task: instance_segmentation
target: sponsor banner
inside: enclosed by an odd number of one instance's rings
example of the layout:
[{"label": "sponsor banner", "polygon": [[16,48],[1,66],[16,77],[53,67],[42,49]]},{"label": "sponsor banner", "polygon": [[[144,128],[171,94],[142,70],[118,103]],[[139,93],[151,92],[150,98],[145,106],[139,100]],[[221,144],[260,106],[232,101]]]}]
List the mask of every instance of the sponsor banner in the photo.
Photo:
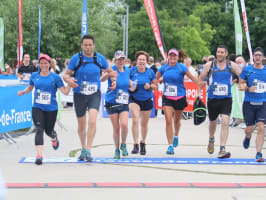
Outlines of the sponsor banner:
[{"label": "sponsor banner", "polygon": [[144,2],[150,21],[155,37],[158,47],[162,56],[163,56],[164,60],[167,60],[167,54],[165,46],[161,32],[160,27],[156,10],[154,6],[153,0],[144,0]]},{"label": "sponsor banner", "polygon": [[235,31],[235,44],[236,46],[235,45],[236,52],[235,50],[236,55],[242,55],[242,43],[243,39],[241,25],[239,10],[237,0],[234,0],[234,15]]},{"label": "sponsor banner", "polygon": [[[209,164],[218,165],[266,165],[266,162],[256,162],[255,159],[239,158],[222,159],[216,158],[192,158],[194,157],[186,158],[176,158],[178,157],[171,158],[161,157],[131,158],[126,158],[116,159],[108,157],[95,157],[92,162],[95,163],[115,163],[126,164],[130,163],[137,164],[200,164],[211,165]],[[85,161],[79,161],[77,157],[52,157],[48,158],[46,156],[43,160],[44,163],[88,163]],[[20,163],[35,163],[35,157],[23,157],[20,161]]]},{"label": "sponsor banner", "polygon": [[18,33],[17,50],[17,64],[18,66],[22,64],[23,51],[22,40],[22,0],[18,0],[18,28],[19,32]]},{"label": "sponsor banner", "polygon": [[242,104],[243,104],[245,92],[244,91],[240,91],[238,88],[238,84],[234,83],[231,88],[232,98],[232,108],[231,117],[234,118],[243,119]]},{"label": "sponsor banner", "polygon": [[200,94],[198,94],[198,85],[192,82],[185,82],[186,92],[187,103],[188,105],[185,109],[184,111],[191,112],[193,112],[193,106],[195,101],[198,95],[201,99],[204,103],[206,106],[206,86],[203,87]]},{"label": "sponsor banner", "polygon": [[81,36],[86,35],[88,34],[88,30],[87,19],[87,0],[84,0],[83,3],[82,19],[81,28]]},{"label": "sponsor banner", "polygon": [[0,103],[1,101],[0,108],[0,134],[3,133],[20,129],[32,127],[32,95],[31,93],[21,96],[17,96],[17,92],[20,90],[24,90],[27,86],[28,85],[20,85],[18,86],[17,86],[0,87],[0,94],[6,94],[4,95],[0,95]]},{"label": "sponsor banner", "polygon": [[38,59],[40,56],[40,52],[41,38],[41,24],[42,26],[41,21],[41,8],[39,5],[39,25],[38,40]]},{"label": "sponsor banner", "polygon": [[253,64],[253,60],[252,49],[250,40],[250,36],[248,26],[247,15],[245,6],[245,2],[244,0],[240,0],[241,4],[242,14],[244,26],[245,29],[247,42],[249,51],[250,58],[250,62]]},{"label": "sponsor banner", "polygon": [[[191,112],[193,112],[193,106],[196,99],[198,95],[198,85],[192,82],[186,82],[184,83],[186,90],[186,94],[187,102],[188,106],[186,107],[184,111]],[[154,91],[155,107],[158,109],[162,109],[162,98],[163,92],[161,91]],[[206,106],[206,86],[204,86],[199,95],[201,99],[204,103]]]}]

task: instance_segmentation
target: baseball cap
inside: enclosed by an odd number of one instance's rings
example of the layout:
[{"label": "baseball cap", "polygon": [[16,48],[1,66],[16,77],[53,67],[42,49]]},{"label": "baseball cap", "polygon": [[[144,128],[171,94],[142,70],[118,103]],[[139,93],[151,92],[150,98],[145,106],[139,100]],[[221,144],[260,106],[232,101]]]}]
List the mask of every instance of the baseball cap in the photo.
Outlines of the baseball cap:
[{"label": "baseball cap", "polygon": [[119,50],[117,52],[116,50],[114,57],[116,58],[114,59],[125,58],[125,55],[123,51]]},{"label": "baseball cap", "polygon": [[178,50],[174,48],[173,48],[169,50],[168,54],[169,56],[172,52],[173,53],[178,56],[179,54]]},{"label": "baseball cap", "polygon": [[43,59],[45,59],[50,62],[51,62],[51,58],[46,54],[40,54],[39,61]]}]

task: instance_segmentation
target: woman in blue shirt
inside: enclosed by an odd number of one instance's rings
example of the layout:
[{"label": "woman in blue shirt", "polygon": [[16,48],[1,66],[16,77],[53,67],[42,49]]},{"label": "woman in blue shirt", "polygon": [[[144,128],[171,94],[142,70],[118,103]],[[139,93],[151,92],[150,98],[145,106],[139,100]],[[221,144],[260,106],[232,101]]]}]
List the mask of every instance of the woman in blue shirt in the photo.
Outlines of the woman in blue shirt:
[{"label": "woman in blue shirt", "polygon": [[[204,83],[200,81],[189,72],[186,66],[178,62],[179,52],[175,49],[171,49],[168,53],[168,63],[162,66],[159,70],[156,75],[158,81],[162,76],[164,82],[163,103],[163,107],[165,115],[166,125],[166,132],[168,143],[168,148],[166,152],[168,154],[174,154],[174,147],[178,147],[178,136],[181,125],[181,119],[183,111],[187,106],[186,95],[186,89],[184,85],[184,76],[186,75],[194,82],[200,85],[200,87],[204,85]],[[173,124],[174,126],[174,136],[173,138]],[[174,115],[174,120],[172,119]]]},{"label": "woman in blue shirt", "polygon": [[[157,89],[157,85],[155,76],[154,72],[150,69],[146,67],[148,60],[149,54],[143,51],[138,51],[136,54],[137,65],[130,69],[130,78],[132,81],[132,87],[129,89],[134,92],[132,92],[129,99],[129,107],[132,117],[132,130],[134,142],[134,147],[131,154],[135,154],[139,153],[139,120],[141,124],[141,132],[142,138],[140,142],[140,154],[145,156],[146,152],[146,143],[145,143],[147,135],[148,129],[148,123],[153,106],[153,99],[152,101],[153,95],[152,90]],[[141,118],[141,121],[138,119]]]},{"label": "woman in blue shirt", "polygon": [[59,143],[56,132],[54,130],[57,115],[58,105],[57,107],[56,94],[58,87],[63,94],[68,95],[71,88],[70,86],[65,87],[61,78],[56,74],[50,71],[51,58],[45,54],[41,54],[39,60],[40,68],[40,72],[34,72],[31,77],[29,85],[22,91],[17,92],[19,97],[32,91],[35,86],[33,107],[32,110],[32,116],[34,124],[36,128],[35,143],[37,152],[37,156],[35,162],[38,165],[42,164],[43,139],[43,135],[44,131],[52,140],[52,145],[55,150],[57,150],[59,146]]},{"label": "woman in blue shirt", "polygon": [[[117,50],[114,55],[115,61],[115,65],[111,68],[117,72],[117,82],[116,87],[113,91],[110,88],[113,82],[107,73],[101,77],[102,82],[108,78],[108,88],[105,99],[105,106],[111,120],[113,128],[113,137],[115,145],[115,153],[114,158],[119,160],[120,156],[120,148],[122,152],[122,156],[128,156],[128,150],[127,152],[126,142],[128,131],[128,126],[129,110],[128,106],[129,94],[128,90],[130,85],[129,70],[125,65],[125,56],[123,51]],[[121,147],[120,144],[120,130],[121,132]]]}]

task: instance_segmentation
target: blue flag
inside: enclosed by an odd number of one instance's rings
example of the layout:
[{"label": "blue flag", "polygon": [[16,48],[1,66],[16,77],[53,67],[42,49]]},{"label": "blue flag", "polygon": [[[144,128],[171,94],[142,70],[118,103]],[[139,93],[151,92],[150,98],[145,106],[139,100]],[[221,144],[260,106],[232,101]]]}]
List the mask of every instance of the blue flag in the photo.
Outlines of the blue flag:
[{"label": "blue flag", "polygon": [[38,43],[38,59],[40,55],[40,47],[41,33],[41,8],[39,5],[39,28]]},{"label": "blue flag", "polygon": [[81,37],[84,35],[88,34],[87,23],[87,0],[84,0],[83,5],[82,17],[81,30]]}]

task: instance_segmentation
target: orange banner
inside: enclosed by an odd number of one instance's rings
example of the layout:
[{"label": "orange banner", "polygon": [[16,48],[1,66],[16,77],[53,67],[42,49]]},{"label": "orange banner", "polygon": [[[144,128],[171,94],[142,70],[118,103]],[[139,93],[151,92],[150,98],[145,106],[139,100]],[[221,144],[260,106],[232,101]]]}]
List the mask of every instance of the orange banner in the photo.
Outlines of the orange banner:
[{"label": "orange banner", "polygon": [[[198,88],[197,84],[196,84],[192,82],[185,82],[186,92],[187,103],[188,105],[185,109],[184,111],[191,112],[193,112],[193,106],[196,99],[198,95]],[[158,91],[154,91],[154,98],[155,108],[158,109],[162,109],[162,97],[163,93],[164,92],[156,90]],[[205,87],[201,90],[201,94],[199,95],[201,99],[204,103],[206,106],[206,86],[203,86]]]}]

